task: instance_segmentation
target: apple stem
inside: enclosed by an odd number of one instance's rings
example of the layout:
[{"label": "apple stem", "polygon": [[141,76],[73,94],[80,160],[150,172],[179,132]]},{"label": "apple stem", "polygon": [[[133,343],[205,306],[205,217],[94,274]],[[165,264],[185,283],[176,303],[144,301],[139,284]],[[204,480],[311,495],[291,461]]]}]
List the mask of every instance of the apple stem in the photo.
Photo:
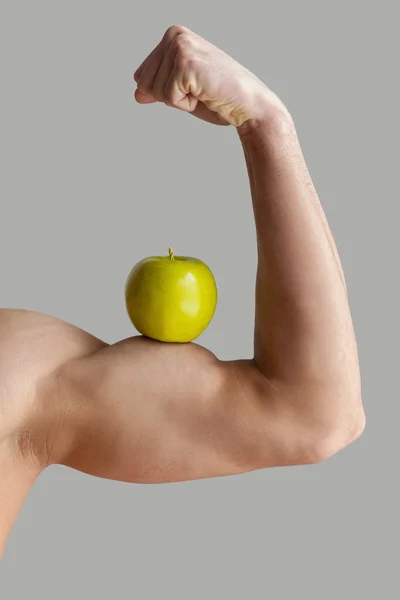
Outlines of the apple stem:
[{"label": "apple stem", "polygon": [[174,252],[172,248],[169,248],[169,256],[171,260],[174,260]]}]

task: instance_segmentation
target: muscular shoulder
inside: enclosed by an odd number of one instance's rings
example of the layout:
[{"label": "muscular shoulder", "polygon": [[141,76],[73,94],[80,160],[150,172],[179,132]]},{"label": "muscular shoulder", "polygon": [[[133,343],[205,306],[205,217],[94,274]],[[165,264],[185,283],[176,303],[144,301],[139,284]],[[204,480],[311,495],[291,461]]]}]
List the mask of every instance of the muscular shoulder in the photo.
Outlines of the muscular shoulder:
[{"label": "muscular shoulder", "polygon": [[40,313],[30,311],[14,309],[0,309],[0,384],[4,388],[13,389],[16,382],[21,390],[33,385],[39,380],[49,374],[61,364],[69,359],[85,355],[106,346],[103,342],[86,332],[68,323],[54,317]]},{"label": "muscular shoulder", "polygon": [[41,383],[46,381],[59,366],[70,359],[88,354],[102,348],[105,344],[90,334],[72,325],[54,317],[36,312],[18,309],[0,309],[0,436],[4,438],[24,427],[36,410]]}]

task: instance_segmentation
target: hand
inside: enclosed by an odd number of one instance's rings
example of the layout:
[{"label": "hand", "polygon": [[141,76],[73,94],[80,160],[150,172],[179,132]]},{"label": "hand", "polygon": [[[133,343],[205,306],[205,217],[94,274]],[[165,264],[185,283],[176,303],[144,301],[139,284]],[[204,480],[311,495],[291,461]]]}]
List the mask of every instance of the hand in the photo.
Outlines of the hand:
[{"label": "hand", "polygon": [[254,75],[228,55],[187,28],[180,26],[172,26],[166,32],[160,42],[136,70],[134,78],[137,83],[135,94],[136,101],[142,104],[162,102],[169,106],[191,113],[205,121],[220,125],[232,125],[240,129],[248,122],[268,119],[272,115],[286,110],[282,103],[271,90]]}]

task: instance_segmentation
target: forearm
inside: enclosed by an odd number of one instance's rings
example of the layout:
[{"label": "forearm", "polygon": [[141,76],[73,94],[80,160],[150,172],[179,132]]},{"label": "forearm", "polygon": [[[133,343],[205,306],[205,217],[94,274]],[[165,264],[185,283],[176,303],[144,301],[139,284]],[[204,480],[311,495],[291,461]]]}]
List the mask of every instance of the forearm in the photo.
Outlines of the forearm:
[{"label": "forearm", "polygon": [[241,136],[249,174],[257,233],[258,259],[256,306],[255,355],[261,370],[269,377],[281,379],[321,378],[342,375],[350,369],[354,385],[358,386],[358,363],[353,329],[341,265],[332,236],[305,162],[293,123],[285,113]]},{"label": "forearm", "polygon": [[247,160],[255,214],[259,255],[256,296],[255,360],[245,363],[236,363],[238,376],[235,393],[241,405],[239,421],[244,422],[246,409],[252,401],[264,410],[262,419],[257,417],[247,429],[251,434],[262,421],[262,433],[258,440],[260,464],[268,466],[309,460],[310,452],[326,456],[347,444],[362,430],[363,422],[357,352],[342,270],[334,242],[306,166],[292,122],[284,106],[274,93],[254,75],[231,58],[186,28],[177,26],[168,29],[160,43],[138,68],[134,76],[138,86],[135,95],[138,102],[148,104],[158,101],[192,113],[208,122],[229,124],[238,128]]}]

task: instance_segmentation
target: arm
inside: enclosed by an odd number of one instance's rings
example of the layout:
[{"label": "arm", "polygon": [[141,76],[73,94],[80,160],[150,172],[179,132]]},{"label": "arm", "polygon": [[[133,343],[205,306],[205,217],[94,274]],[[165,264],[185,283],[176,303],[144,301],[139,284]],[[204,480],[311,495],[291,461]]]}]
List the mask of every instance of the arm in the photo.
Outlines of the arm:
[{"label": "arm", "polygon": [[[332,455],[357,437],[364,426],[356,345],[343,274],[335,245],[305,163],[292,119],[283,105],[264,84],[228,56],[186,28],[172,27],[135,73],[137,102],[145,104],[161,101],[212,123],[235,125],[244,150],[249,175],[258,240],[258,268],[256,290],[255,358],[224,362],[197,345],[162,344],[142,338],[129,339],[65,367],[61,378],[80,395],[80,405],[87,401],[89,414],[97,411],[98,426],[93,425],[90,436],[83,434],[65,460],[68,465],[101,476],[139,482],[175,481],[238,473],[258,468],[318,462]],[[92,445],[108,450],[93,457]]]},{"label": "arm", "polygon": [[[342,271],[337,251],[303,158],[293,122],[284,106],[266,86],[227,55],[184,28],[170,28],[161,42],[134,75],[139,86],[135,97],[140,104],[161,101],[210,122],[236,126],[245,156],[249,175],[258,242],[258,266],[256,292],[255,350],[253,359],[223,362],[198,344],[164,344],[141,337],[131,338],[110,346],[76,328],[45,316],[4,311],[0,331],[0,365],[2,376],[0,407],[0,542],[4,541],[21,505],[37,475],[50,464],[60,463],[94,475],[132,482],[166,482],[233,474],[266,467],[313,463],[325,459],[355,439],[363,430],[365,420],[361,399],[357,351]],[[29,345],[24,333],[30,330]]]}]

